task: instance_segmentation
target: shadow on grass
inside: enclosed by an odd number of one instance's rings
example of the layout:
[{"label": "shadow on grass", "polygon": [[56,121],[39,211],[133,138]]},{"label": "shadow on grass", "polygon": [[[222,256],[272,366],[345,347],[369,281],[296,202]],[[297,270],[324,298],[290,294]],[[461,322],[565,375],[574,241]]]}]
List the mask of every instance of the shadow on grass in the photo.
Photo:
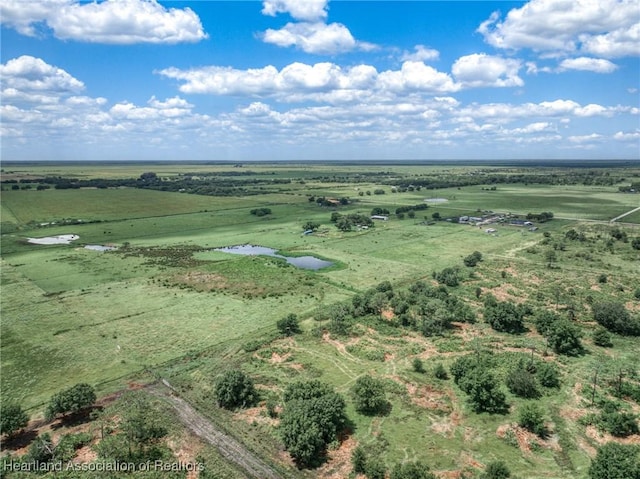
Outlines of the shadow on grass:
[{"label": "shadow on grass", "polygon": [[38,435],[38,431],[34,429],[35,430],[23,430],[16,433],[8,437],[2,441],[1,445],[2,451],[9,450],[15,451],[27,447]]}]

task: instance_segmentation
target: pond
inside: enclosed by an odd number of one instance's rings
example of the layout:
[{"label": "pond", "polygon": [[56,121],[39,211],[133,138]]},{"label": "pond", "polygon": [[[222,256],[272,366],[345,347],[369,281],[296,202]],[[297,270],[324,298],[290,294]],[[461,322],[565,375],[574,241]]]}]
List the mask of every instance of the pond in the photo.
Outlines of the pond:
[{"label": "pond", "polygon": [[51,236],[47,237],[35,238],[27,238],[27,242],[34,244],[46,245],[59,244],[69,244],[73,241],[79,239],[79,236],[74,234],[64,234],[66,235]]},{"label": "pond", "polygon": [[240,245],[213,249],[216,251],[234,254],[247,255],[261,255],[282,258],[289,264],[302,269],[317,270],[331,266],[334,263],[311,256],[292,257],[281,255],[276,253],[277,250],[271,248],[246,244],[247,245]]}]

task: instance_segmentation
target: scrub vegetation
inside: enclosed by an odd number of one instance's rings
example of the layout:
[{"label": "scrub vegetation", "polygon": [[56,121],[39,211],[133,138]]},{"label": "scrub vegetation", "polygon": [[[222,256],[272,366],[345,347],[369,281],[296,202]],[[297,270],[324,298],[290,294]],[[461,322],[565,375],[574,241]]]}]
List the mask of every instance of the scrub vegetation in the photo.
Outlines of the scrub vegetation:
[{"label": "scrub vegetation", "polygon": [[[37,477],[45,473],[17,472],[21,463],[154,463],[184,465],[176,470],[126,470],[122,477],[446,478],[640,478],[640,369],[640,229],[638,212],[620,216],[639,207],[639,166],[626,164],[516,165],[320,164],[195,164],[51,165],[42,163],[2,165],[1,285],[2,455],[12,466],[2,477]],[[302,270],[277,257],[232,255],[215,249],[238,245],[265,246],[287,256],[313,256],[333,263],[320,270]],[[69,244],[34,245],[26,239],[72,234],[80,238]],[[46,477],[83,477],[86,472],[69,470]],[[115,247],[104,252],[85,248],[85,244]],[[233,453],[221,434],[238,442]]]}]

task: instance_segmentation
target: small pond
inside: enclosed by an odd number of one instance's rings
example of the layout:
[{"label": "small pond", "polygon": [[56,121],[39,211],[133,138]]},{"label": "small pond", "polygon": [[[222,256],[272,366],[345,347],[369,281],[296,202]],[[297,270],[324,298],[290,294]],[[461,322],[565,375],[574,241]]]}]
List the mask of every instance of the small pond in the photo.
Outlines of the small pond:
[{"label": "small pond", "polygon": [[302,269],[317,270],[331,266],[334,263],[311,256],[290,257],[282,255],[276,253],[277,250],[271,248],[246,244],[247,245],[242,245],[213,249],[216,251],[234,254],[247,255],[261,255],[282,258],[289,264]]}]

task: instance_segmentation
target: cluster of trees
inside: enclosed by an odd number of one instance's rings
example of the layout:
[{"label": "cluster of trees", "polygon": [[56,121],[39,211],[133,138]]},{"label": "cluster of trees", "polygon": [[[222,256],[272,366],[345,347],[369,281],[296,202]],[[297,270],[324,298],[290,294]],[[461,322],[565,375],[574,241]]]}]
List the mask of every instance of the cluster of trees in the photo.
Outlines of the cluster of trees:
[{"label": "cluster of trees", "polygon": [[370,289],[353,297],[350,310],[350,314],[355,318],[373,315],[380,318],[383,311],[393,311],[393,319],[383,319],[386,323],[410,328],[421,332],[426,336],[430,336],[443,333],[451,327],[452,322],[456,321],[474,323],[476,318],[470,307],[463,301],[448,292],[445,287],[434,287],[423,281],[418,281],[412,284],[405,290],[395,291],[390,283],[385,281]]},{"label": "cluster of trees", "polygon": [[554,215],[552,212],[543,212],[539,213],[529,213],[526,215],[526,219],[532,221],[536,221],[542,223],[543,223],[552,219],[553,219]]},{"label": "cluster of trees", "polygon": [[596,456],[591,462],[588,473],[590,479],[640,479],[640,447],[633,445],[624,445],[613,442],[609,442],[598,449]]},{"label": "cluster of trees", "polygon": [[260,217],[272,214],[272,210],[270,208],[262,207],[263,208],[258,208],[250,210],[250,214]]},{"label": "cluster of trees", "polygon": [[338,436],[344,429],[347,423],[345,400],[328,385],[317,380],[291,383],[285,390],[283,395],[284,403],[279,429],[280,434],[286,449],[301,467],[318,465],[324,458],[328,445],[338,440]]},{"label": "cluster of trees", "polygon": [[604,301],[591,304],[592,312],[594,320],[599,324],[608,330],[615,333],[628,336],[640,336],[640,318],[634,317],[626,310],[624,304],[613,301]]},{"label": "cluster of trees", "polygon": [[315,231],[319,229],[321,225],[319,222],[311,221],[306,221],[308,222],[304,223],[302,227],[304,231]]},{"label": "cluster of trees", "polygon": [[397,216],[398,215],[404,213],[406,213],[425,210],[429,208],[429,205],[425,203],[420,203],[422,204],[418,204],[410,206],[403,206],[396,208],[395,212]]},{"label": "cluster of trees", "polygon": [[434,271],[431,276],[439,283],[447,286],[454,287],[459,285],[464,278],[464,274],[459,267],[448,267],[438,272]]},{"label": "cluster of trees", "polygon": [[517,333],[524,331],[524,325],[523,321],[525,316],[532,313],[531,309],[526,305],[517,305],[510,301],[499,302],[493,295],[488,294],[485,298],[484,303],[484,320],[495,330],[500,332]]},{"label": "cluster of trees", "polygon": [[337,212],[333,212],[330,219],[335,224],[338,229],[344,232],[351,231],[354,227],[359,226],[365,226],[370,227],[374,226],[374,223],[369,216],[357,213],[352,213],[345,215],[343,215]]},{"label": "cluster of trees", "polygon": [[474,251],[474,252],[464,258],[463,261],[464,265],[468,267],[475,267],[481,260],[482,262],[482,255],[483,254],[478,251]]},{"label": "cluster of trees", "polygon": [[474,412],[480,413],[483,412],[504,414],[508,411],[508,407],[505,394],[499,389],[497,380],[491,372],[491,359],[485,354],[470,354],[459,358],[453,363],[450,369],[452,375],[455,383],[467,394],[467,402]]},{"label": "cluster of trees", "polygon": [[329,207],[334,207],[339,205],[344,206],[350,204],[350,199],[347,197],[342,197],[337,200],[324,197],[325,196],[317,197],[312,195],[308,197],[308,202],[315,202],[318,206]]}]

